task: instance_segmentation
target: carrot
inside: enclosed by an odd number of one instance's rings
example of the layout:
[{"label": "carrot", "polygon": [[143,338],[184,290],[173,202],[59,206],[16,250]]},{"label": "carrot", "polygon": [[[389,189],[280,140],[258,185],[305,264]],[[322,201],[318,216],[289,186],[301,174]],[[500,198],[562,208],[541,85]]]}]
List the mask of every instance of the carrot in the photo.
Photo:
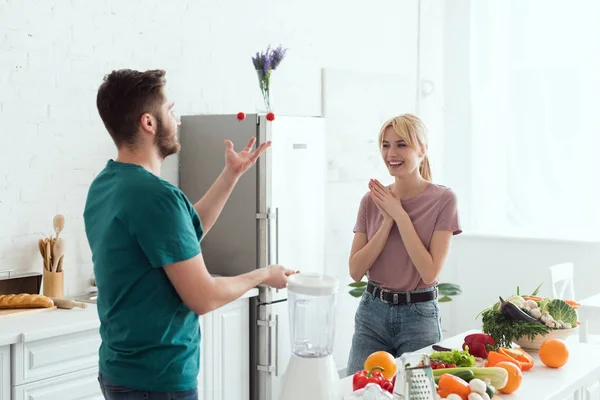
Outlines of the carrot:
[{"label": "carrot", "polygon": [[566,303],[570,305],[574,308],[576,308],[580,306],[580,303],[577,302],[572,300],[564,300]]},{"label": "carrot", "polygon": [[537,296],[524,296],[523,299],[527,301],[527,300],[540,301],[544,300],[544,298]]}]

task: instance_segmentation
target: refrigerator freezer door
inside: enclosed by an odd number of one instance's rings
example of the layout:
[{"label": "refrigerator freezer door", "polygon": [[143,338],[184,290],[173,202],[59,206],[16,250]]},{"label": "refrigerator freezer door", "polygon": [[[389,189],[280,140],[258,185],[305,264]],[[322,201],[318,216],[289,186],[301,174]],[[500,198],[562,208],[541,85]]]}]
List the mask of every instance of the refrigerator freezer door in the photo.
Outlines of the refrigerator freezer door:
[{"label": "refrigerator freezer door", "polygon": [[[241,151],[246,145],[249,139],[257,135],[257,117],[249,117],[242,121],[238,121],[235,115],[196,115],[192,116],[183,116],[180,131],[181,150],[180,155],[180,188],[193,203],[197,202],[208,190],[225,166],[225,139],[232,140],[235,151]],[[211,274],[230,276],[246,273],[257,268],[257,169],[255,164],[239,180],[217,220],[201,243],[202,251],[207,268]]]},{"label": "refrigerator freezer door", "polygon": [[302,117],[281,117],[273,121],[272,131],[271,172],[272,193],[271,198],[271,207],[275,215],[275,231],[273,249],[274,262],[294,270],[320,273],[324,272],[325,190],[327,171],[324,122],[322,118]]},{"label": "refrigerator freezer door", "polygon": [[286,370],[291,354],[291,348],[289,327],[288,304],[286,300],[275,303],[257,306],[257,324],[254,334],[258,342],[254,347],[254,355],[253,360],[257,360],[257,364],[253,371],[251,400],[278,400],[283,376]]}]

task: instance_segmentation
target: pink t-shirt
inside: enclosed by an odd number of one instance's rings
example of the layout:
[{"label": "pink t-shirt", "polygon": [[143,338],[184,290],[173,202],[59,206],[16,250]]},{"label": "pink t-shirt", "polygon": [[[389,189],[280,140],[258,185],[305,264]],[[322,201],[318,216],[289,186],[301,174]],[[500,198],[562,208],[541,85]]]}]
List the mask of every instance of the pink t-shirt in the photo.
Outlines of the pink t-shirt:
[{"label": "pink t-shirt", "polygon": [[[431,239],[435,230],[451,230],[455,236],[462,232],[458,216],[456,195],[451,189],[440,185],[430,183],[422,193],[414,197],[402,201],[402,205],[410,217],[417,233],[425,247],[429,250]],[[399,232],[398,228],[395,223],[391,229],[386,243],[381,253],[367,273],[368,278],[386,289],[404,292],[435,285],[437,281],[431,285],[425,284],[409,256]],[[382,215],[368,193],[361,200],[354,232],[365,232],[369,241],[373,237],[381,225]]]}]

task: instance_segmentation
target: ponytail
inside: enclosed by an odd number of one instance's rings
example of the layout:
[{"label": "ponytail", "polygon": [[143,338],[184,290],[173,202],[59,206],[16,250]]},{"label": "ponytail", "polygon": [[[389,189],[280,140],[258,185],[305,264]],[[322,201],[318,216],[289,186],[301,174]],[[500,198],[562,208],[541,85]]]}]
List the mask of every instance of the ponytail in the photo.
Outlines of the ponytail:
[{"label": "ponytail", "polygon": [[424,155],[423,159],[419,167],[419,171],[421,176],[427,181],[431,182],[432,180],[430,164],[427,155]]}]

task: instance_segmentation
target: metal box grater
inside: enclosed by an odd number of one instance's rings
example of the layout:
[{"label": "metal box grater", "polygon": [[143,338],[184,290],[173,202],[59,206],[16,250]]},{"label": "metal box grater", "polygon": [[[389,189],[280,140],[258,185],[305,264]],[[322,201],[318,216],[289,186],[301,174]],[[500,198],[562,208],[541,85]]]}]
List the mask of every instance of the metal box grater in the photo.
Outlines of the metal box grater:
[{"label": "metal box grater", "polygon": [[396,378],[396,383],[394,389],[394,399],[401,400],[436,400],[436,395],[435,382],[428,355],[424,354],[410,354],[401,356],[401,363]]}]

